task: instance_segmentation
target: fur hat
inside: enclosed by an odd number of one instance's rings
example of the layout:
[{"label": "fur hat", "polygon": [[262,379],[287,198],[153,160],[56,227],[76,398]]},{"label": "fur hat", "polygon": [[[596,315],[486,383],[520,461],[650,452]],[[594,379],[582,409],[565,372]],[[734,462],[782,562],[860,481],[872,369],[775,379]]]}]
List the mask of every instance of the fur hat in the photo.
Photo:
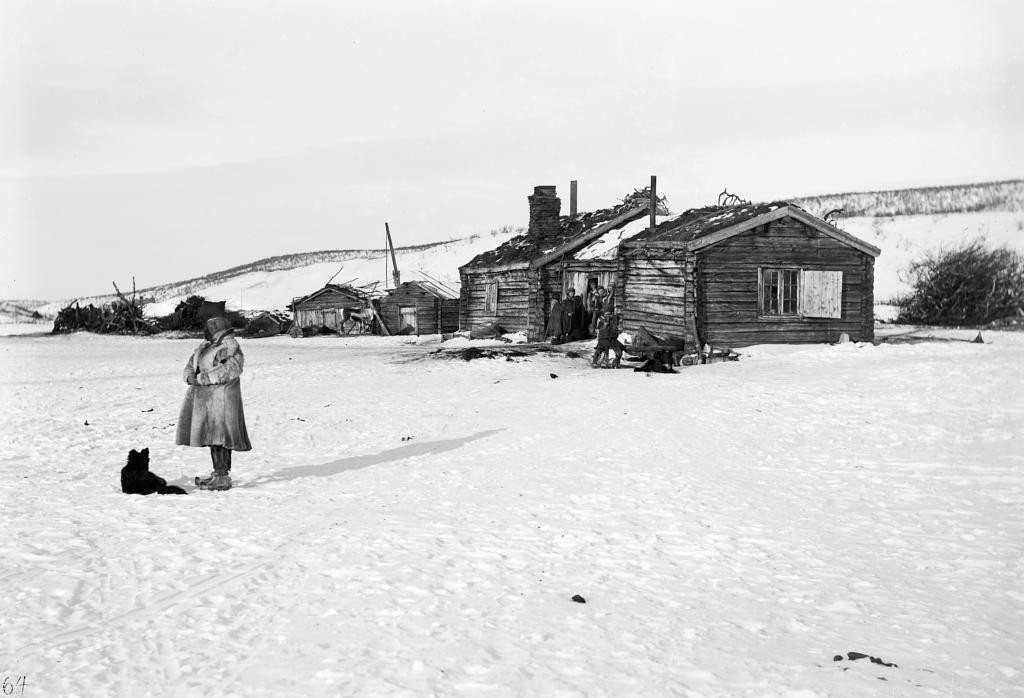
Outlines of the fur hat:
[{"label": "fur hat", "polygon": [[227,318],[220,316],[217,316],[207,319],[205,325],[207,330],[210,334],[212,336],[224,330],[231,330],[231,326]]}]

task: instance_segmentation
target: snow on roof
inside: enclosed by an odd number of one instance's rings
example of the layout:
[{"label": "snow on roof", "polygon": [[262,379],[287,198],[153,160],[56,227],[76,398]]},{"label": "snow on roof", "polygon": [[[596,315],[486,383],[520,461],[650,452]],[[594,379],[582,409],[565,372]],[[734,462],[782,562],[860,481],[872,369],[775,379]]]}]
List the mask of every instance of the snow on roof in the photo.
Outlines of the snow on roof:
[{"label": "snow on roof", "polygon": [[[578,260],[601,259],[615,259],[618,245],[624,240],[646,229],[649,225],[649,216],[644,216],[625,223],[621,226],[611,229],[574,253],[573,258]],[[662,215],[656,217],[656,225],[675,218],[676,216]]]},{"label": "snow on roof", "polygon": [[[550,238],[539,240],[528,232],[511,239],[495,249],[478,255],[463,267],[484,267],[508,264],[525,263],[548,254],[562,247],[572,248],[574,241],[581,239],[588,233],[640,206],[647,206],[650,199],[650,189],[647,187],[633,192],[623,197],[622,201],[610,207],[580,214],[573,218],[561,215],[560,224],[561,240],[552,242]],[[664,197],[659,197],[658,212],[668,213]],[[566,257],[570,256],[570,251],[566,251]]]}]

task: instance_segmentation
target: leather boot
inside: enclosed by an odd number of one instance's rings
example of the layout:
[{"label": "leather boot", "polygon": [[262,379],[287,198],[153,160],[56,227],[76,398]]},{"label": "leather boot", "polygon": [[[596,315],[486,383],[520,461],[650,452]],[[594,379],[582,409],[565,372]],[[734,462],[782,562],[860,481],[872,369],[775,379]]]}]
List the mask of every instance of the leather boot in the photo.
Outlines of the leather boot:
[{"label": "leather boot", "polygon": [[231,478],[226,470],[216,470],[210,479],[199,482],[200,489],[216,491],[224,491],[229,490],[232,486]]},{"label": "leather boot", "polygon": [[217,491],[224,491],[230,489],[232,485],[231,479],[229,475],[231,456],[231,450],[221,446],[215,446],[210,448],[214,457],[215,464],[213,473],[210,480],[200,485],[200,489],[205,489]]},{"label": "leather boot", "polygon": [[220,446],[209,446],[212,464],[212,470],[210,475],[204,478],[196,477],[195,480],[196,485],[202,488],[211,481],[216,476],[216,472],[220,466],[220,459],[219,452],[221,448]]}]

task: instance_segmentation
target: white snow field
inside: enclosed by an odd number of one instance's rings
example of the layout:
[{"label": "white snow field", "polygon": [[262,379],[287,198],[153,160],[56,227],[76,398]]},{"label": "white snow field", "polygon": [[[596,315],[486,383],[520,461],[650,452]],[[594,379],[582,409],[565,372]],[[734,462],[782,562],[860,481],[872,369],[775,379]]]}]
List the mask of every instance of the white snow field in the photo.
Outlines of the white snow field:
[{"label": "white snow field", "polygon": [[[894,345],[762,346],[747,348],[738,362],[681,368],[675,375],[596,370],[566,353],[467,361],[439,358],[437,340],[371,337],[240,340],[247,357],[242,391],[254,450],[234,456],[234,490],[145,497],[120,493],[118,476],[129,448],[150,448],[153,471],[180,485],[210,470],[207,451],[174,446],[174,427],[185,388],[180,375],[195,340],[88,335],[0,337],[0,398],[4,447],[0,456],[0,673],[27,696],[983,696],[1024,695],[1024,334],[985,332],[986,345],[957,341]],[[899,666],[832,658],[856,651]]]}]

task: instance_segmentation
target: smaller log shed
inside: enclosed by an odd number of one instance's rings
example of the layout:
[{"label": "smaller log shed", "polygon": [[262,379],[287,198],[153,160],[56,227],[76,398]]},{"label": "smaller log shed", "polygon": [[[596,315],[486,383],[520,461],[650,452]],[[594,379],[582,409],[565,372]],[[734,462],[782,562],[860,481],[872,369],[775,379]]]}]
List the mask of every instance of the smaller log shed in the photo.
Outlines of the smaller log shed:
[{"label": "smaller log shed", "polygon": [[301,328],[316,327],[314,328],[327,327],[336,331],[343,331],[344,308],[364,308],[365,294],[348,285],[329,284],[309,295],[293,299],[291,306],[294,324]]},{"label": "smaller log shed", "polygon": [[688,347],[704,345],[738,347],[764,343],[835,343],[843,332],[855,341],[872,342],[874,325],[874,262],[880,250],[786,201],[695,208],[644,230],[621,244],[618,257],[620,285],[616,299],[625,332],[636,332],[641,327],[665,338],[684,341]]},{"label": "smaller log shed", "polygon": [[421,335],[453,332],[459,330],[459,300],[458,296],[434,284],[424,281],[415,280],[401,283],[397,288],[389,290],[380,301],[380,316],[390,334]]}]

